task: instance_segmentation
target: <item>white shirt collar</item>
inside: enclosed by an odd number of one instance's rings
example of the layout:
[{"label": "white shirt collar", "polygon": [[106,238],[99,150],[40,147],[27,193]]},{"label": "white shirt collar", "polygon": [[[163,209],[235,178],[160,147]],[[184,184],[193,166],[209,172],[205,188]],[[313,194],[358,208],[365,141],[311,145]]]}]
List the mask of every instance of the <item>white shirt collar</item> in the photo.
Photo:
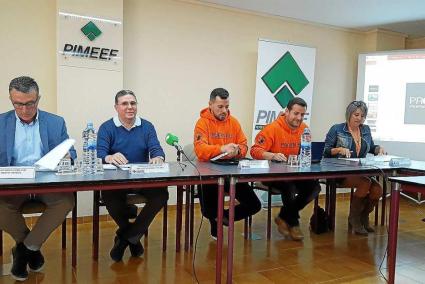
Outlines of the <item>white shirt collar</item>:
[{"label": "white shirt collar", "polygon": [[[119,116],[114,116],[113,119],[113,121],[116,127],[118,127],[123,126],[125,128],[121,122],[118,117]],[[141,125],[141,121],[140,117],[136,117],[135,122],[130,129],[132,129],[133,128]]]},{"label": "white shirt collar", "polygon": [[15,113],[16,121],[19,122],[21,122],[23,124],[33,125],[33,124],[37,123],[39,115],[39,111],[37,109],[37,113],[35,118],[32,122],[28,123],[23,122],[19,117],[16,112],[15,110]]}]

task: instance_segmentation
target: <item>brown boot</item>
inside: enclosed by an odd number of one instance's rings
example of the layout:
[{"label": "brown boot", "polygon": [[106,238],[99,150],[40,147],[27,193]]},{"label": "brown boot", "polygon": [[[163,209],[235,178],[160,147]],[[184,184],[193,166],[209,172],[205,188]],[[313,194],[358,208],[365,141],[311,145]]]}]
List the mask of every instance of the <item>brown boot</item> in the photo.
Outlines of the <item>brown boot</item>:
[{"label": "brown boot", "polygon": [[362,224],[366,230],[367,232],[371,233],[375,232],[374,228],[370,226],[369,221],[369,214],[374,210],[376,205],[379,201],[380,200],[372,200],[368,198],[366,198],[365,206],[361,214],[361,215],[360,219]]},{"label": "brown boot", "polygon": [[292,239],[292,240],[297,241],[302,241],[304,237],[304,236],[299,226],[292,226],[294,227],[289,227],[289,234]]},{"label": "brown boot", "polygon": [[275,218],[275,222],[277,226],[279,233],[286,237],[288,237],[290,233],[289,232],[289,227],[287,223],[282,219],[278,216]]},{"label": "brown boot", "polygon": [[365,204],[366,198],[361,198],[354,196],[353,196],[351,200],[351,205],[350,212],[348,220],[349,221],[349,225],[354,233],[357,234],[362,235],[366,235],[368,234],[360,220],[361,214],[365,206]]}]

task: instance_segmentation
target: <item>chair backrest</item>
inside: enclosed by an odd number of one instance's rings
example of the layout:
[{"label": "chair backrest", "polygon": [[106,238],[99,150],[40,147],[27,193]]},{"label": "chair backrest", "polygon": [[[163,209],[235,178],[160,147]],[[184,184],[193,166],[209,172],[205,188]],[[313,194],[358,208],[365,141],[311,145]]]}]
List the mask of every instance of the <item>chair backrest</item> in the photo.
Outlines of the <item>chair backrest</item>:
[{"label": "chair backrest", "polygon": [[188,144],[183,147],[183,150],[186,155],[182,155],[182,160],[185,161],[193,161],[197,159],[197,157],[194,151],[194,146],[191,142],[191,144]]},{"label": "chair backrest", "polygon": [[144,195],[132,193],[128,193],[126,197],[127,200],[127,204],[131,204],[133,205],[147,203],[148,200],[147,199]]},{"label": "chair backrest", "polygon": [[20,209],[21,214],[27,214],[42,213],[45,211],[46,207],[46,206],[43,202],[35,200],[25,201],[24,203]]},{"label": "chair backrest", "polygon": [[320,161],[322,159],[325,143],[323,142],[312,142],[312,160],[316,161]]}]

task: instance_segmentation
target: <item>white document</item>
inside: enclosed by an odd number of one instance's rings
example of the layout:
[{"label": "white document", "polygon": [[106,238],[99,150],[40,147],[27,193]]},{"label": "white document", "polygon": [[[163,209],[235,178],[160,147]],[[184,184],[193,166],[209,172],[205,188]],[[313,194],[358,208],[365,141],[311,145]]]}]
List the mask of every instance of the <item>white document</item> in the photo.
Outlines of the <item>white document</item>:
[{"label": "white document", "polygon": [[359,162],[360,160],[360,158],[348,158],[340,157],[337,159],[351,161]]},{"label": "white document", "polygon": [[123,165],[118,165],[118,167],[122,170],[129,170],[130,169],[132,165],[136,165],[134,164],[125,164]]},{"label": "white document", "polygon": [[106,170],[116,170],[117,168],[115,165],[111,164],[103,164],[103,169]]},{"label": "white document", "polygon": [[376,155],[378,156],[374,156],[373,158],[375,162],[389,162],[391,159],[396,158],[401,158],[401,157],[390,155]]},{"label": "white document", "polygon": [[222,153],[210,159],[210,161],[215,161],[220,159],[228,155],[228,154],[229,153],[225,152],[223,153]]},{"label": "white document", "polygon": [[74,139],[67,139],[53,149],[44,156],[38,161],[34,164],[39,167],[46,168],[52,170],[54,170],[59,163],[61,159],[65,156],[73,145],[74,145],[75,141]]},{"label": "white document", "polygon": [[369,161],[378,163],[379,162],[383,163],[384,162],[388,162],[393,158],[399,158],[401,157],[390,155],[379,155],[375,156],[366,156],[366,158],[342,158],[344,157],[337,158],[343,160],[354,161],[358,162],[364,159],[366,159]]}]

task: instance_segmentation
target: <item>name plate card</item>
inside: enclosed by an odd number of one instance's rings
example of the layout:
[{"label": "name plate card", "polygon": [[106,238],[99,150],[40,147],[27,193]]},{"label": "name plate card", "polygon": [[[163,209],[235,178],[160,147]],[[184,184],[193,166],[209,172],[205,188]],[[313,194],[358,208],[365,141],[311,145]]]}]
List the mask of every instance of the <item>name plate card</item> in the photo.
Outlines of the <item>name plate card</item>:
[{"label": "name plate card", "polygon": [[411,165],[411,160],[408,158],[403,158],[399,157],[401,158],[391,158],[390,162],[389,160],[389,165],[393,167],[407,167]]},{"label": "name plate card", "polygon": [[142,164],[132,165],[130,168],[130,174],[138,174],[157,173],[168,173],[169,171],[169,164],[167,163],[163,163],[161,164]]},{"label": "name plate card", "polygon": [[0,179],[31,179],[35,178],[35,167],[0,167]]},{"label": "name plate card", "polygon": [[267,160],[240,160],[238,164],[238,168],[243,169],[268,169],[269,167],[269,161]]}]

